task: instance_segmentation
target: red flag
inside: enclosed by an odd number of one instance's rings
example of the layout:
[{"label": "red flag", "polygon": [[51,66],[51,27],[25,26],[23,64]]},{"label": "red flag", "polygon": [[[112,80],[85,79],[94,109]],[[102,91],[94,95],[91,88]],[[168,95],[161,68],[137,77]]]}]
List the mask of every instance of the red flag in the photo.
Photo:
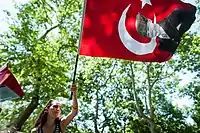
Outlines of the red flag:
[{"label": "red flag", "polygon": [[[181,36],[190,28],[195,19],[196,8],[192,4],[184,3],[179,0],[87,0],[86,9],[84,19],[83,32],[80,47],[80,55],[100,57],[116,58],[130,60],[153,62],[161,62],[169,60],[175,51],[180,41]],[[142,33],[148,34],[143,36]],[[147,35],[152,31],[151,35]],[[165,36],[162,39],[162,34]],[[144,26],[141,24],[144,23]]]},{"label": "red flag", "polygon": [[24,93],[21,88],[21,87],[14,76],[9,70],[7,64],[3,66],[0,69],[0,93],[1,91],[0,96],[0,101],[9,100],[18,96],[22,97],[23,95],[24,97]]}]

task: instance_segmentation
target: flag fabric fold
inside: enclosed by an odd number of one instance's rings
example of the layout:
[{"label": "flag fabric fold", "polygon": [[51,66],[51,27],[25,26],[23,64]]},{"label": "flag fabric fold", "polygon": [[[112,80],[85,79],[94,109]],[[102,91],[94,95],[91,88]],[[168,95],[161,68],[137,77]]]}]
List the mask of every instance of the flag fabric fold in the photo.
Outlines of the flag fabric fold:
[{"label": "flag fabric fold", "polygon": [[24,94],[23,90],[22,90],[20,85],[14,76],[9,70],[7,64],[3,65],[0,69],[0,99],[1,103],[3,101],[10,100],[17,97],[23,97],[24,95]]}]

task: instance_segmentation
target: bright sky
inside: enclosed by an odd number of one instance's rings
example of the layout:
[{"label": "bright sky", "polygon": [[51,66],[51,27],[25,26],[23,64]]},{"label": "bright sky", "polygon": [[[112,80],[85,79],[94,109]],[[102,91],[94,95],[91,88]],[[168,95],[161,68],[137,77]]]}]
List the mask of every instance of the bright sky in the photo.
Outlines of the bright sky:
[{"label": "bright sky", "polygon": [[[11,14],[13,16],[15,15],[16,11],[14,8],[14,3],[21,4],[28,2],[30,0],[0,0],[0,33],[4,31],[8,30],[8,24],[6,23],[5,12],[2,11],[4,10],[8,10]],[[176,98],[178,99],[174,99],[173,103],[179,106],[180,107],[187,106],[191,106],[193,102],[187,98],[182,98],[184,99]],[[188,75],[184,75],[185,77],[184,79],[183,77],[182,85],[184,85],[191,79],[188,79]],[[196,24],[194,24],[193,26],[192,24],[191,31],[198,30],[196,26]],[[184,0],[187,2],[195,5],[195,0]]]},{"label": "bright sky", "polygon": [[[2,33],[2,32],[7,30],[8,28],[7,23],[6,25],[5,12],[4,14],[3,10],[7,10],[12,14],[10,15],[14,15],[16,12],[14,8],[14,3],[21,4],[28,2],[30,0],[0,0],[0,33]],[[193,4],[195,4],[195,0],[184,0],[187,2]],[[197,30],[195,23],[191,28],[192,31]]]},{"label": "bright sky", "polygon": [[11,15],[15,15],[16,11],[14,7],[14,4],[22,4],[27,2],[30,0],[0,0],[0,33],[2,33],[2,32],[7,30],[8,28],[7,22],[5,17],[6,17],[4,10],[8,10],[11,14]]}]

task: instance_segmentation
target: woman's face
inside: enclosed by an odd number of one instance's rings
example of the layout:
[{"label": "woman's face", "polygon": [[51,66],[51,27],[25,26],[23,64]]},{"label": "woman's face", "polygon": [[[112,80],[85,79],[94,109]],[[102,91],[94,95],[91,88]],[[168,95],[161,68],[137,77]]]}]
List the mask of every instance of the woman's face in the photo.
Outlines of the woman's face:
[{"label": "woman's face", "polygon": [[48,110],[48,114],[54,119],[60,116],[61,112],[61,104],[57,101],[52,101],[52,105],[50,106]]}]

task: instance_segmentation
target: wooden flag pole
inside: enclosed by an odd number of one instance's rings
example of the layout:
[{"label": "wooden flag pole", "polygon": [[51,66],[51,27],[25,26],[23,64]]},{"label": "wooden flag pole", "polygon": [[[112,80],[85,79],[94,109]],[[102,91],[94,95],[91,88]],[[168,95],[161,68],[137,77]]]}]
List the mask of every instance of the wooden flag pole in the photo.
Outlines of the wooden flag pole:
[{"label": "wooden flag pole", "polygon": [[[87,0],[84,0],[83,6],[82,17],[81,26],[81,30],[79,36],[79,42],[77,54],[75,63],[75,67],[74,71],[72,84],[75,84],[76,76],[77,69],[79,56],[80,48],[80,46],[82,38],[82,34],[84,22],[84,19],[86,7]],[[71,93],[71,98],[72,100],[73,93]]]}]

